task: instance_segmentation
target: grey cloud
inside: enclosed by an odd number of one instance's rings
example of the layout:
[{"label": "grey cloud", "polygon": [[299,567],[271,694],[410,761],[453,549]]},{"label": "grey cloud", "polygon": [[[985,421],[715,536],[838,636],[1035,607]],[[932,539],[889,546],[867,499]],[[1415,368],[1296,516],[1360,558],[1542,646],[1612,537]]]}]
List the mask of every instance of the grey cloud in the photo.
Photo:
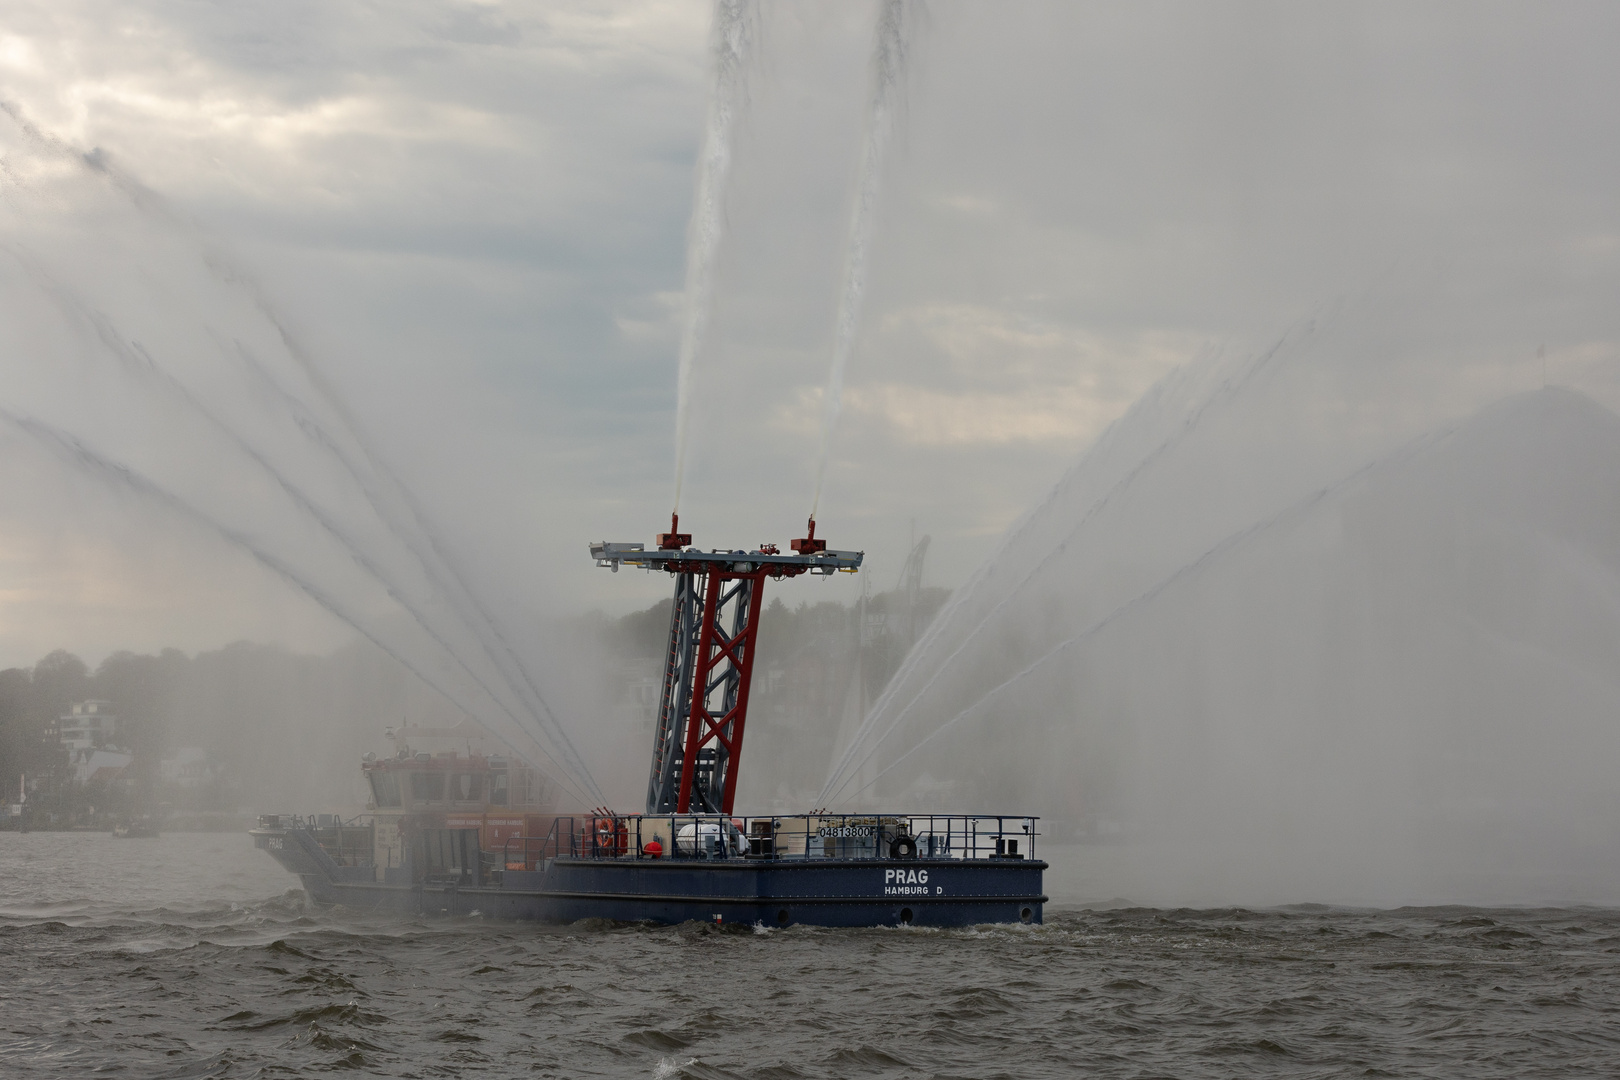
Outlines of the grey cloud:
[{"label": "grey cloud", "polygon": [[[1615,73],[1603,50],[1615,17],[1606,6],[1410,5],[981,5],[935,1],[912,53],[908,106],[874,226],[870,294],[848,374],[852,407],[840,422],[823,513],[829,528],[871,548],[874,569],[895,573],[911,517],[935,537],[936,581],[957,582],[1099,431],[1170,364],[1208,346],[1244,355],[1329,301],[1393,281],[1379,348],[1440,367],[1524,363],[1546,341],[1555,369],[1602,398],[1616,335],[1612,308],[1620,219],[1613,196]],[[674,395],[673,345],[648,330],[679,283],[704,94],[705,4],[481,5],[477,26],[517,29],[508,45],[456,40],[452,22],[474,9],[429,5],[204,6],[8,3],[7,26],[33,44],[41,64],[0,68],[8,97],[79,145],[100,147],[226,239],[257,267],[389,453],[448,519],[479,522],[492,564],[518,576],[537,560],[564,605],[646,603],[651,584],[600,581],[575,564],[581,535],[642,535],[665,500]],[[808,510],[815,396],[824,377],[859,141],[872,10],[864,5],[769,5],[752,105],[740,132],[710,352],[699,370],[690,518],[706,538],[785,536]],[[1091,409],[1039,439],[941,444],[914,435],[986,400],[986,415],[1074,394]],[[938,414],[901,424],[885,404],[910,389]],[[1050,346],[1008,333],[1048,327]]]},{"label": "grey cloud", "polygon": [[444,40],[463,44],[484,45],[514,45],[522,40],[523,32],[515,22],[500,18],[486,9],[469,5],[456,5],[440,19],[428,25],[428,33]]}]

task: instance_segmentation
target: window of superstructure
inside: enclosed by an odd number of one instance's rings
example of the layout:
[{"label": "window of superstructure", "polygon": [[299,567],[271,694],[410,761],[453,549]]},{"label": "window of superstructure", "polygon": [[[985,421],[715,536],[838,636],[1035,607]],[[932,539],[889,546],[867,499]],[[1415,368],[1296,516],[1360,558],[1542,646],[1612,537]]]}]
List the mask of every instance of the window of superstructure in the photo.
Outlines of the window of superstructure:
[{"label": "window of superstructure", "polygon": [[422,770],[412,772],[410,786],[412,801],[443,802],[445,791],[445,773],[434,771]]},{"label": "window of superstructure", "polygon": [[378,769],[369,773],[376,806],[380,808],[397,807],[401,806],[398,777],[394,772]]}]

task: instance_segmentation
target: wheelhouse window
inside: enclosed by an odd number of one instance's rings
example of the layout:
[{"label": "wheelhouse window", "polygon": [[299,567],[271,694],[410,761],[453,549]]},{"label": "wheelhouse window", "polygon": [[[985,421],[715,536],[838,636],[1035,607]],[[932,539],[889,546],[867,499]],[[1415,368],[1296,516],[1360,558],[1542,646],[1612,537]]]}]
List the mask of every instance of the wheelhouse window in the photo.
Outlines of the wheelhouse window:
[{"label": "wheelhouse window", "polygon": [[396,808],[401,806],[399,782],[397,774],[386,770],[376,769],[369,772],[375,805],[379,808]]},{"label": "wheelhouse window", "polygon": [[489,773],[489,793],[488,802],[492,805],[503,806],[508,805],[508,774],[503,771]]},{"label": "wheelhouse window", "polygon": [[439,802],[445,799],[445,773],[430,771],[413,771],[410,775],[411,779],[410,786],[411,797],[413,801]]},{"label": "wheelhouse window", "polygon": [[548,801],[547,778],[542,774],[533,771],[525,772],[526,785],[525,802],[530,805],[545,805]]},{"label": "wheelhouse window", "polygon": [[468,802],[481,801],[482,797],[482,775],[474,773],[461,773],[452,775],[450,781],[450,797],[452,801]]}]

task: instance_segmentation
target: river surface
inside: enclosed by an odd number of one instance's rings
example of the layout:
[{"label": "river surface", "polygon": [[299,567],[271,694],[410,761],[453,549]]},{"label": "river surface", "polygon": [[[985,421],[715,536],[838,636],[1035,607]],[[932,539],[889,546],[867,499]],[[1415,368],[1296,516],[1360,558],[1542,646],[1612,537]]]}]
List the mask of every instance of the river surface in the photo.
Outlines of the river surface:
[{"label": "river surface", "polygon": [[1620,912],[1598,909],[1419,908],[1379,911],[1299,907],[1257,911],[1048,908],[1046,924],[955,931],[602,925],[546,927],[307,910],[293,880],[241,835],[175,834],[142,841],[87,834],[0,834],[0,1077],[284,1077],[343,1073],[397,1077],[905,1078],[1156,1077],[1609,1077],[1620,1075]]}]

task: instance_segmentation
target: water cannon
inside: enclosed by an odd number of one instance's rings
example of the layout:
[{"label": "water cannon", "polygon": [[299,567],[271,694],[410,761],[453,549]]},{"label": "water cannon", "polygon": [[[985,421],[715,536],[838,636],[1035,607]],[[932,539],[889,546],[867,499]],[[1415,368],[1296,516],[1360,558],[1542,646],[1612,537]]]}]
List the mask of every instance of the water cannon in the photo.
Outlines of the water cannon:
[{"label": "water cannon", "polygon": [[815,539],[815,520],[812,516],[808,521],[808,534],[806,538],[792,540],[790,545],[792,550],[802,555],[813,555],[826,551],[826,541]]},{"label": "water cannon", "polygon": [[670,532],[657,535],[659,550],[679,550],[692,544],[692,534],[680,533],[678,527],[678,512],[672,512]]}]

